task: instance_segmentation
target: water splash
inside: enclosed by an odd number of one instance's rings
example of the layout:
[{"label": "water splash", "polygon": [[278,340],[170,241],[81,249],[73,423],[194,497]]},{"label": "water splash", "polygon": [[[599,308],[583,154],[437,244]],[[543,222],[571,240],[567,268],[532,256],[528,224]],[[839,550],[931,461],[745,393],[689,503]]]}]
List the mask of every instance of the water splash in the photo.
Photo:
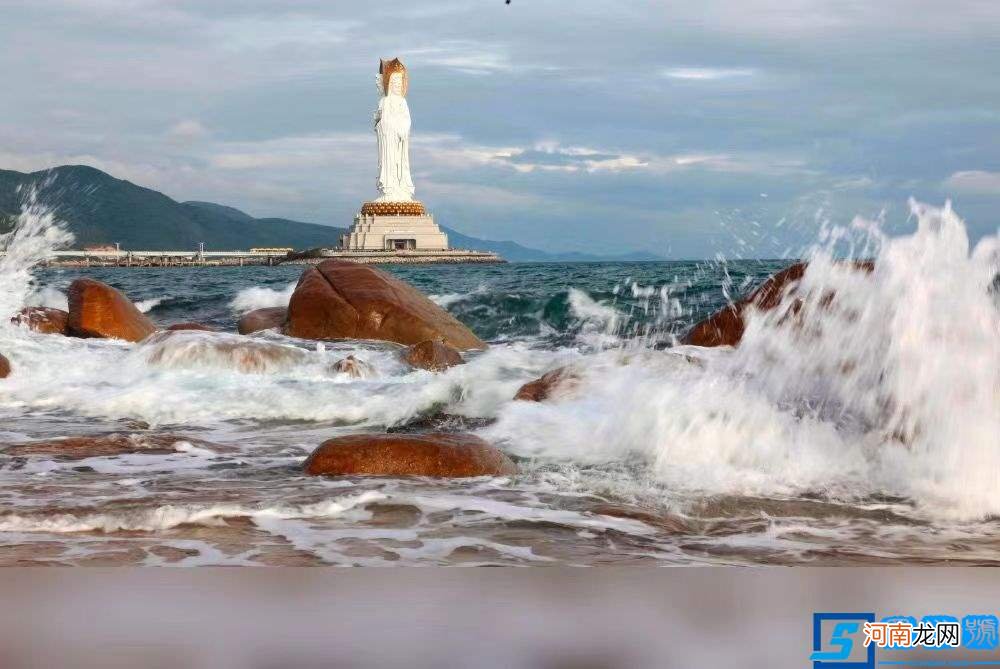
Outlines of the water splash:
[{"label": "water splash", "polygon": [[[1000,312],[989,288],[1000,270],[1000,236],[986,237],[972,251],[964,223],[948,202],[940,209],[910,200],[910,208],[918,229],[911,235],[893,238],[882,235],[880,222],[856,219],[852,228],[862,236],[854,251],[876,258],[870,274],[833,259],[829,249],[853,236],[847,229],[829,235],[825,247],[815,250],[796,295],[786,295],[782,305],[767,314],[753,314],[734,363],[737,370],[755,376],[762,391],[776,402],[798,399],[813,415],[836,424],[840,430],[858,430],[875,445],[875,474],[887,487],[912,498],[935,513],[965,517],[1000,514]],[[786,317],[792,308],[799,310],[793,318]]]},{"label": "water splash", "polygon": [[[893,238],[882,235],[878,221],[856,220],[850,229],[827,229],[795,294],[788,294],[773,312],[751,313],[742,344],[735,350],[676,349],[697,359],[634,354],[609,365],[607,358],[589,356],[576,363],[584,372],[571,398],[553,403],[514,403],[503,408],[488,435],[519,454],[569,460],[611,463],[639,459],[646,463],[656,485],[703,495],[821,495],[846,502],[886,495],[909,498],[918,514],[971,520],[1000,513],[1000,310],[989,289],[1000,269],[1000,237],[988,237],[971,250],[965,225],[949,205],[939,208],[910,202],[917,228],[914,234]],[[871,273],[834,258],[833,249],[847,246],[859,258],[875,258]]]},{"label": "water splash", "polygon": [[33,187],[23,193],[23,204],[11,231],[0,235],[0,248],[5,252],[0,258],[0,322],[6,323],[12,315],[26,304],[28,299],[36,290],[32,268],[53,257],[53,252],[72,243],[73,236],[56,217],[52,210],[38,201],[38,191]]}]

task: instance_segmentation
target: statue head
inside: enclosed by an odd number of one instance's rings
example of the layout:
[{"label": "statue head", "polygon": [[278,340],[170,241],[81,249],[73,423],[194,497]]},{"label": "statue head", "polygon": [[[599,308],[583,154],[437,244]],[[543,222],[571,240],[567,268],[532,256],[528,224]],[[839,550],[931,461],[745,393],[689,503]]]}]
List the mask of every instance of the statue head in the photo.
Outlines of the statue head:
[{"label": "statue head", "polygon": [[380,60],[380,65],[379,74],[381,75],[382,87],[382,91],[384,95],[393,94],[403,96],[407,95],[408,83],[408,77],[406,68],[398,58],[390,60]]}]

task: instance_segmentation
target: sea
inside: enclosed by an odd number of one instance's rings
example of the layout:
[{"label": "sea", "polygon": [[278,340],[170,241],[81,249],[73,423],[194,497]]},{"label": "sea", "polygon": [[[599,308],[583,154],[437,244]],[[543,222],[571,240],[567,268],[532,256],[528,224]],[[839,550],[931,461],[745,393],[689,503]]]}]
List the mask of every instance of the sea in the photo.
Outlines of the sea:
[{"label": "sea", "polygon": [[[383,268],[419,289],[490,343],[487,351],[466,353],[466,363],[439,373],[412,369],[400,360],[400,347],[382,341],[303,341],[269,331],[243,337],[295,350],[295,354],[248,367],[193,341],[235,337],[236,320],[247,310],[286,305],[303,266],[199,268],[43,268],[50,251],[71,242],[56,216],[39,204],[25,207],[0,259],[0,352],[9,358],[14,372],[0,383],[0,565],[262,566],[267,565],[406,566],[1000,564],[1000,309],[997,296],[998,236],[971,245],[964,222],[952,209],[914,204],[911,230],[891,238],[866,220],[817,240],[798,300],[768,313],[752,312],[740,347],[702,348],[680,344],[684,331],[793,261],[724,259],[679,262],[389,266]],[[340,435],[390,431],[472,431],[512,456],[521,472],[510,477],[458,479],[304,476],[302,460],[324,440]],[[8,321],[25,304],[65,308],[68,284],[84,275],[119,288],[159,326],[194,320],[223,334],[185,332],[176,346],[35,334]],[[152,451],[78,458],[3,452],[12,445],[110,433],[161,447]],[[575,370],[572,386],[545,402],[514,401],[519,386],[563,365]],[[331,364],[348,354],[371,364],[375,374],[361,379],[331,371]],[[850,256],[875,260],[871,275],[840,261],[847,238]]]}]

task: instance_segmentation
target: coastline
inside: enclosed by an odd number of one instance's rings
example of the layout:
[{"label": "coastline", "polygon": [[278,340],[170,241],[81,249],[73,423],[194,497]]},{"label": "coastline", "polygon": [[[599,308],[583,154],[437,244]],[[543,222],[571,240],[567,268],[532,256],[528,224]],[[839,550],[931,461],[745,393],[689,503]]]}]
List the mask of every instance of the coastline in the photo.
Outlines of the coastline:
[{"label": "coastline", "polygon": [[500,264],[508,262],[497,254],[490,252],[459,250],[437,251],[345,251],[323,250],[318,253],[310,252],[299,254],[290,254],[290,258],[279,260],[280,264],[302,265],[307,264],[316,264],[329,259],[345,260],[361,264]]},{"label": "coastline", "polygon": [[316,264],[324,260],[332,258],[363,264],[501,264],[508,262],[496,253],[476,251],[368,251],[362,252],[350,251],[313,250],[280,256],[268,255],[243,255],[238,252],[213,257],[183,256],[179,255],[97,254],[90,256],[56,257],[43,262],[40,266],[59,268],[88,268],[111,267],[140,268],[195,267],[225,267],[299,265]]}]

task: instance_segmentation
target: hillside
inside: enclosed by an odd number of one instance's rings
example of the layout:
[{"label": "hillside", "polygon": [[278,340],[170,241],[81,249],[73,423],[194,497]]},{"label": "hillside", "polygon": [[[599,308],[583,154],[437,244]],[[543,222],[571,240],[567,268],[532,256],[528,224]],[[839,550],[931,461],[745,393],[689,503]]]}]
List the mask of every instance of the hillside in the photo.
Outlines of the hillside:
[{"label": "hillside", "polygon": [[30,174],[0,169],[0,215],[11,216],[20,210],[22,195],[17,192],[18,186],[36,185],[41,201],[53,207],[76,237],[76,246],[120,243],[123,248],[149,250],[179,250],[194,249],[203,241],[208,249],[235,249],[253,246],[288,246],[299,248],[337,245],[343,229],[282,219],[257,219],[235,209],[209,203],[178,202],[161,193],[112,176],[88,166],[64,166]]}]

